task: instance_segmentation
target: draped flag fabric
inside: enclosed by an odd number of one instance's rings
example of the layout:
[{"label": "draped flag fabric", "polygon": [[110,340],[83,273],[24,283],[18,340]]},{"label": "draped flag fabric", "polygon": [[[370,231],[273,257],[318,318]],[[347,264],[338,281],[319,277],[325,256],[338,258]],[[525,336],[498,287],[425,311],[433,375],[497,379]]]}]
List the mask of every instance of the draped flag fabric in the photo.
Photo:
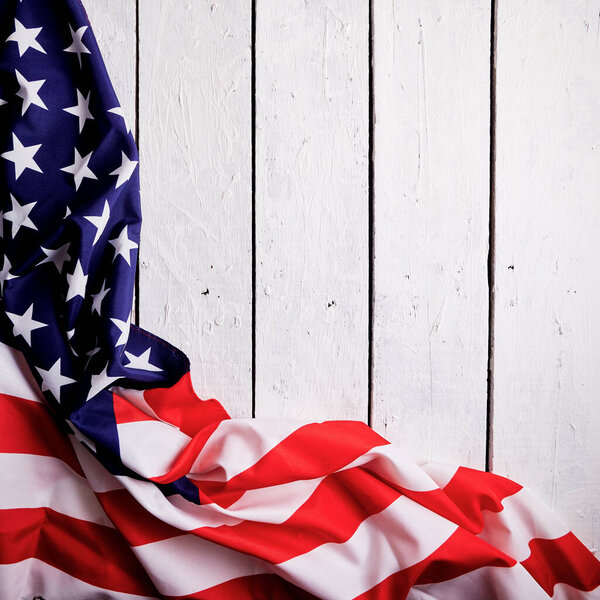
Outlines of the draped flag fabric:
[{"label": "draped flag fabric", "polygon": [[234,599],[485,599],[600,598],[600,564],[584,545],[518,484],[492,473],[438,464],[419,466],[361,422],[300,423],[281,420],[230,419],[217,400],[200,400],[192,390],[188,360],[178,349],[130,323],[141,218],[140,213],[137,149],[109,80],[83,7],[77,0],[0,0],[0,190],[2,207],[0,273],[0,600],[55,600],[163,598]]}]

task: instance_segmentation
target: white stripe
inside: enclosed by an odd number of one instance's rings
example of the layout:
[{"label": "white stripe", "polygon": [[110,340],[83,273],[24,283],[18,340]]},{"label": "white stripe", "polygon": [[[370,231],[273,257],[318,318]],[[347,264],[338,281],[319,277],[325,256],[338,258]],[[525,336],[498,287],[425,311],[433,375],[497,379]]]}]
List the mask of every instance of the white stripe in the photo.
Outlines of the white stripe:
[{"label": "white stripe", "polygon": [[129,402],[138,409],[159,421],[161,420],[152,408],[148,404],[144,396],[144,390],[137,390],[125,388],[118,386],[112,386],[109,390]]},{"label": "white stripe", "polygon": [[293,515],[311,496],[325,477],[308,480],[299,480],[280,485],[267,487],[248,491],[227,509],[228,513],[245,520],[252,520],[267,523],[283,523]]},{"label": "white stripe", "polygon": [[169,471],[180,454],[190,442],[191,438],[172,425],[159,421],[149,421],[143,421],[126,423],[117,425],[120,455],[123,463],[137,473],[147,478],[160,477]]},{"label": "white stripe", "polygon": [[37,508],[47,507],[67,516],[113,527],[86,480],[76,473],[60,459],[37,455],[0,453],[0,470],[2,482],[0,489],[0,509]]},{"label": "white stripe", "polygon": [[72,436],[68,437],[74,450],[80,465],[86,476],[88,484],[94,492],[105,492],[117,489],[122,489],[123,486],[119,479],[108,471],[91,452]]},{"label": "white stripe", "polygon": [[569,532],[568,528],[561,522],[527,490],[522,489],[515,494],[504,498],[502,502],[503,510],[497,513],[490,511],[483,511],[484,527],[479,537],[510,556],[519,562],[521,562],[530,556],[531,552],[528,544],[532,538],[553,539],[561,537]]},{"label": "white stripe", "polygon": [[196,505],[188,502],[179,496],[170,496],[171,504],[192,518],[195,526],[180,527],[187,530],[202,526],[215,527],[223,525],[232,525],[245,520],[266,523],[280,524],[287,520],[309,499],[324,478],[309,480],[299,480],[276,486],[255,489],[246,491],[240,499],[227,508],[223,508],[215,504]]},{"label": "white stripe", "polygon": [[64,600],[100,599],[105,600],[157,600],[150,597],[112,591],[89,584],[71,576],[35,558],[30,558],[17,563],[7,564],[0,564],[0,597],[9,600],[31,600],[36,596],[41,596],[49,600],[59,599]]},{"label": "white stripe", "polygon": [[311,495],[322,480],[297,481],[282,485],[247,491],[243,497],[226,510],[215,504],[196,505],[177,495],[166,497],[153,483],[120,476],[120,482],[136,500],[145,509],[165,522],[183,531],[189,531],[202,527],[217,527],[225,525],[232,526],[246,520],[267,523],[284,523]]},{"label": "white stripe", "polygon": [[587,592],[580,591],[565,583],[557,583],[554,588],[554,592],[552,598],[554,600],[600,600],[600,587],[598,587],[594,590]]},{"label": "white stripe", "polygon": [[151,577],[156,587],[162,594],[176,596],[192,594],[238,577],[268,572],[268,565],[263,561],[208,541],[193,535],[185,535],[132,548],[134,552]]},{"label": "white stripe", "polygon": [[423,560],[433,552],[456,531],[457,526],[411,500],[402,496],[384,510],[364,520],[350,539],[343,543],[329,543],[322,545],[307,553],[288,560],[274,566],[273,570],[316,596],[330,600],[345,600],[356,596],[368,590],[392,574]]},{"label": "white stripe", "polygon": [[443,489],[454,477],[459,467],[454,465],[449,465],[444,463],[433,462],[422,465],[422,468],[437,485],[438,487]]},{"label": "white stripe", "polygon": [[227,481],[252,466],[291,434],[298,429],[300,425],[298,421],[292,421],[276,419],[233,419],[222,421],[213,433],[202,449],[192,467],[190,477],[198,480]]},{"label": "white stripe", "polygon": [[406,600],[492,600],[548,600],[549,596],[545,592],[519,563],[511,568],[505,567],[484,567],[444,582],[412,586]]},{"label": "white stripe", "polygon": [[[190,479],[226,482],[251,467],[290,435],[302,427],[297,421],[274,420],[265,419],[255,420],[236,419],[223,421],[205,444],[194,463],[189,474]],[[413,461],[399,448],[391,444],[383,443],[360,456],[335,472],[339,472],[361,466],[368,468],[387,480],[415,491],[430,491],[438,488],[437,484]]]},{"label": "white stripe", "polygon": [[438,484],[399,447],[391,444],[385,444],[374,448],[359,457],[338,471],[342,471],[361,466],[376,473],[379,477],[413,491],[430,491],[438,489]]},{"label": "white stripe", "polygon": [[28,366],[23,354],[19,351],[8,346],[0,341],[0,393],[9,395],[36,402],[45,402],[44,398]]}]

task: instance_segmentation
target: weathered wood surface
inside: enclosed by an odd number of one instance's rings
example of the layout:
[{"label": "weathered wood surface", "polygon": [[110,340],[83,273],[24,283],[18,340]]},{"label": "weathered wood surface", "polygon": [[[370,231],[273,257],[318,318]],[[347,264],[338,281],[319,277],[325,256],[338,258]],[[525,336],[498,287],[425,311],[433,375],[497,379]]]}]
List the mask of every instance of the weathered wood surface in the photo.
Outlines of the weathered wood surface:
[{"label": "weathered wood surface", "polygon": [[[459,0],[449,9],[445,2],[372,0],[373,102],[373,297],[369,296],[369,3],[361,0],[256,2],[255,93],[252,97],[252,2],[171,1],[87,0],[87,8],[115,86],[132,126],[138,117],[144,221],[140,254],[140,323],[188,352],[198,394],[221,399],[234,416],[252,414],[254,352],[256,414],[261,417],[368,418],[370,368],[372,425],[418,458],[483,466],[488,441],[493,469],[534,489],[592,549],[600,543],[600,419],[597,401],[600,383],[598,238],[600,221],[597,118],[600,97],[598,26],[599,3],[499,0],[497,23],[497,104],[495,384],[491,440],[486,440],[488,180],[489,171],[490,7],[484,0]],[[373,302],[372,356],[369,364],[369,302]],[[136,66],[139,53],[139,112],[136,116]],[[136,44],[136,9],[139,13],[139,48]],[[252,162],[256,181],[253,216]],[[253,102],[257,114],[253,145]]]},{"label": "weathered wood surface", "polygon": [[496,292],[495,393],[493,428],[493,468],[526,484],[564,517],[574,531],[595,548],[600,541],[600,271],[597,264],[600,256],[600,139],[597,120],[600,103],[599,1],[563,3],[540,1],[525,3],[513,0],[499,2],[498,27],[497,82]]},{"label": "weathered wood surface", "polygon": [[251,370],[252,337],[251,140],[251,51],[250,46],[251,2],[174,2],[170,0],[150,0],[139,3],[139,82],[140,170],[143,213],[142,242],[140,246],[140,324],[185,350],[193,364],[192,376],[197,393],[202,397],[216,397],[223,401],[233,416],[250,416],[252,407]]},{"label": "weathered wood surface", "polygon": [[487,261],[489,198],[489,92],[490,3],[485,0],[453,2],[433,1],[375,0],[374,5],[374,251],[373,426],[389,439],[399,443],[420,460],[435,459],[485,468],[488,310]]},{"label": "weathered wood surface", "polygon": [[85,4],[85,10],[88,16],[99,45],[114,88],[124,112],[127,124],[135,134],[136,118],[136,61],[137,55],[136,28],[136,0],[88,0]]},{"label": "weathered wood surface", "polygon": [[309,419],[342,418],[367,419],[368,363],[368,145],[368,4],[364,0],[304,1],[259,0],[257,5],[256,62],[256,416],[282,416]]}]

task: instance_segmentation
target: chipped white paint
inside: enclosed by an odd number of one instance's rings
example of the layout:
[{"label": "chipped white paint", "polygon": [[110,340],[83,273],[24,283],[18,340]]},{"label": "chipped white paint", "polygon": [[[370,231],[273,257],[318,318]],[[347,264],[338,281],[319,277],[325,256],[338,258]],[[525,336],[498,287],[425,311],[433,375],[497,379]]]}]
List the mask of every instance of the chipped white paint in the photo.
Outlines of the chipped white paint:
[{"label": "chipped white paint", "polygon": [[170,0],[142,1],[139,6],[140,70],[140,154],[143,224],[140,251],[140,324],[181,348],[191,358],[193,383],[200,397],[216,397],[223,401],[233,416],[251,414],[251,244],[251,95],[250,2],[174,2]]},{"label": "chipped white paint", "polygon": [[538,0],[525,3],[515,0],[499,1],[497,79],[497,187],[495,394],[493,469],[528,485],[560,513],[586,544],[597,548],[600,542],[600,271],[597,264],[600,256],[600,135],[599,124],[600,1],[563,3]]},{"label": "chipped white paint", "polygon": [[418,459],[456,462],[481,468],[485,466],[488,299],[487,275],[489,170],[489,54],[490,4],[487,0],[458,2],[374,0],[375,161],[375,231],[373,365],[373,427],[386,437],[399,443]]},{"label": "chipped white paint", "polygon": [[306,1],[259,0],[257,5],[256,126],[256,415],[310,418],[367,418],[368,292],[368,3],[363,0]]},{"label": "chipped white paint", "polygon": [[[498,87],[497,254],[494,469],[534,489],[591,548],[600,544],[600,417],[596,402],[600,389],[598,234],[600,223],[597,110],[600,103],[598,21],[600,3],[500,0],[498,23]],[[489,2],[483,0],[435,1],[373,0],[375,103],[375,277],[373,360],[373,425],[418,458],[484,466],[487,306],[486,277],[488,179]],[[256,258],[256,398],[258,416],[367,418],[368,288],[368,4],[365,0],[257,1]],[[250,414],[251,390],[251,2],[142,0],[140,5],[140,124],[143,231],[141,250],[141,324],[184,349],[190,356],[198,394],[219,398],[235,416]],[[133,126],[135,104],[135,1],[87,0],[86,6],[118,94]]]}]

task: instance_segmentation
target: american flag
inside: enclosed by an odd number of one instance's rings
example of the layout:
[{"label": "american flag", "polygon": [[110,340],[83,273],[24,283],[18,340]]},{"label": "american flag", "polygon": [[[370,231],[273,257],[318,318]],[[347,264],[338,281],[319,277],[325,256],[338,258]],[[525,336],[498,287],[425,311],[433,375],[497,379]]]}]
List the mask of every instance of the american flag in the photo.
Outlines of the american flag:
[{"label": "american flag", "polygon": [[83,7],[77,0],[0,0],[0,185],[2,189],[0,280],[0,600],[43,598],[49,600],[164,598],[242,599],[431,599],[600,598],[600,563],[571,532],[519,484],[494,474],[442,464],[419,466],[363,423],[344,421],[302,423],[280,420],[231,419],[216,400],[200,400],[192,389],[188,360],[180,350],[131,323],[135,272],[141,220],[136,146],[112,87]]}]

